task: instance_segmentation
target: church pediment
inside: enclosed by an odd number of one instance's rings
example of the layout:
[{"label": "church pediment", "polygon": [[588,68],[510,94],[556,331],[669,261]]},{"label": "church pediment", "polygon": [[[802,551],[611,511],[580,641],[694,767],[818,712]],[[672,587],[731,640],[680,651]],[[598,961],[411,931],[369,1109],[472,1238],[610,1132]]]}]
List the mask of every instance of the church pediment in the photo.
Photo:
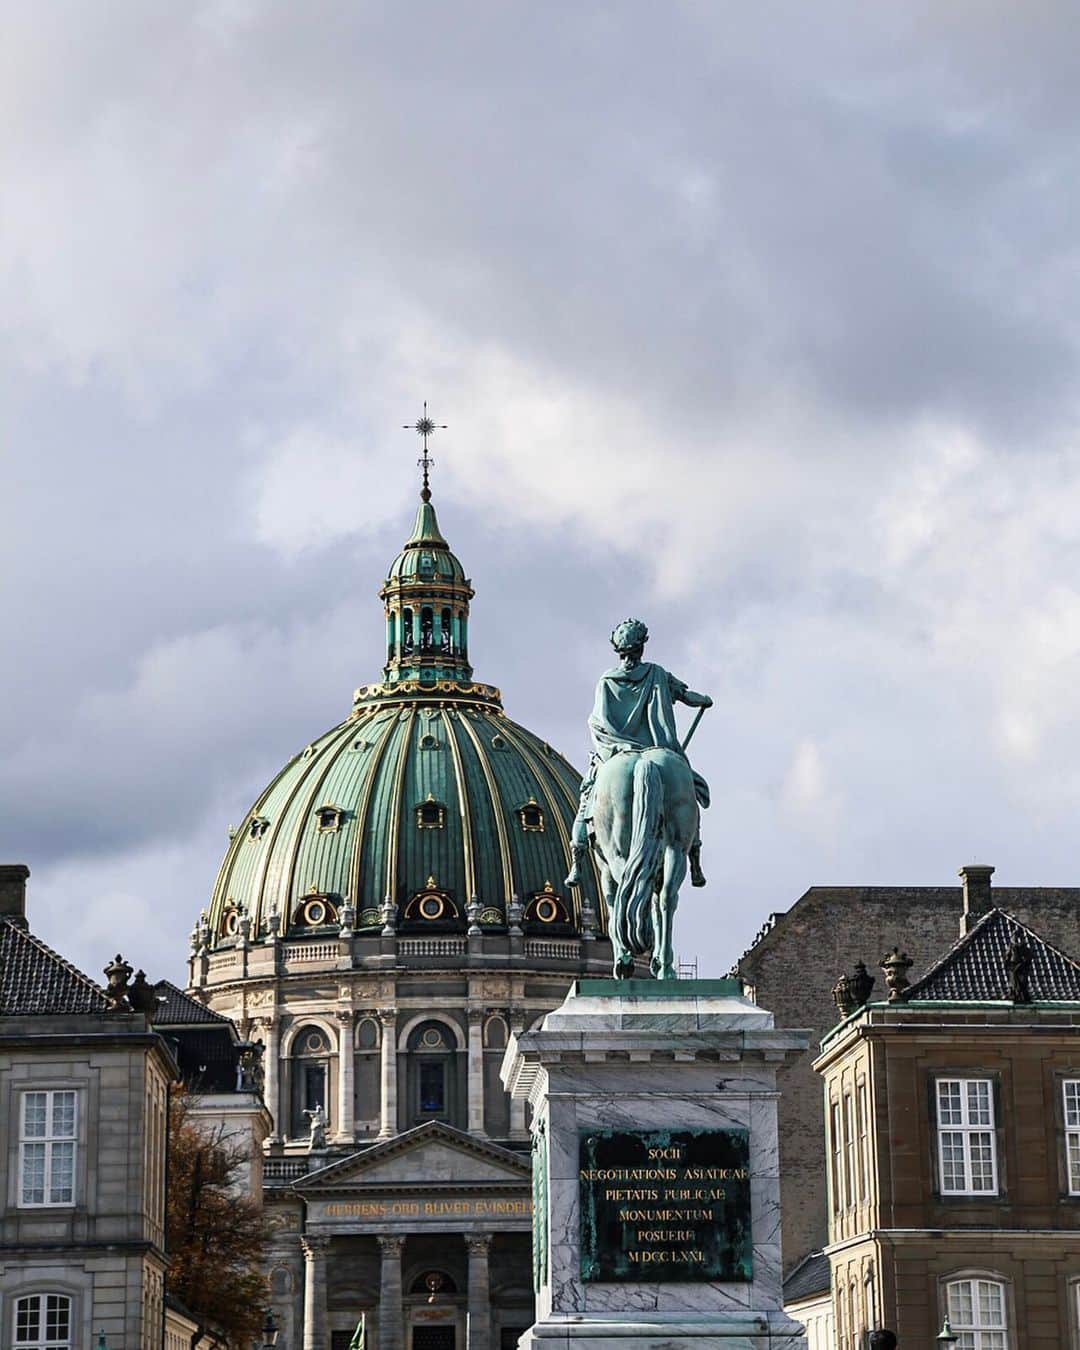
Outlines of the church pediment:
[{"label": "church pediment", "polygon": [[399,1190],[414,1187],[493,1186],[526,1185],[532,1173],[529,1159],[504,1148],[483,1142],[440,1122],[429,1122],[306,1176],[294,1183],[295,1191],[325,1194],[332,1192],[349,1193],[370,1188]]}]

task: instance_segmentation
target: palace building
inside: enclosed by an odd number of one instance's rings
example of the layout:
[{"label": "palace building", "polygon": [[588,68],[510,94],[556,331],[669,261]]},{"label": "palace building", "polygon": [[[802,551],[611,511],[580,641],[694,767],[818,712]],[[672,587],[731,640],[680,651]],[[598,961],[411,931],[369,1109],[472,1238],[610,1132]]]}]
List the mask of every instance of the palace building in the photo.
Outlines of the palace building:
[{"label": "palace building", "polygon": [[908,984],[912,958],[896,949],[884,958],[885,986],[879,995],[849,979],[837,990],[843,1018],[825,1037],[814,1067],[824,1083],[827,1147],[828,1277],[837,1350],[862,1350],[870,1328],[888,1327],[902,1346],[931,1346],[947,1317],[958,1346],[984,1350],[1053,1350],[1080,1344],[1080,966],[1006,911],[996,906],[971,923],[920,979]]},{"label": "palace building", "polygon": [[553,747],[505,715],[498,688],[474,680],[469,655],[471,584],[439,528],[424,468],[424,486],[414,528],[380,589],[387,624],[383,678],[357,689],[347,718],[293,757],[260,795],[231,839],[209,904],[193,931],[188,993],[263,1046],[264,1099],[274,1122],[263,1157],[264,1202],[280,1221],[269,1271],[274,1308],[287,1350],[340,1350],[365,1318],[367,1350],[508,1350],[533,1320],[529,1135],[524,1104],[509,1100],[498,1074],[508,1038],[559,1005],[575,977],[611,973],[605,912],[591,865],[579,890],[564,887],[581,776]]}]

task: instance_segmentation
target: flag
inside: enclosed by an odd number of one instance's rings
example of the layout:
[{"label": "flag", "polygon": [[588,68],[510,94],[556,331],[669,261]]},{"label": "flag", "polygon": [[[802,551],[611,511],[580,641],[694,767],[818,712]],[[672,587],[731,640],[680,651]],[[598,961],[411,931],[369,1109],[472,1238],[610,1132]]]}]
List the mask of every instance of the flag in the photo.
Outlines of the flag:
[{"label": "flag", "polygon": [[366,1313],[362,1313],[349,1344],[348,1350],[365,1350],[366,1332]]}]

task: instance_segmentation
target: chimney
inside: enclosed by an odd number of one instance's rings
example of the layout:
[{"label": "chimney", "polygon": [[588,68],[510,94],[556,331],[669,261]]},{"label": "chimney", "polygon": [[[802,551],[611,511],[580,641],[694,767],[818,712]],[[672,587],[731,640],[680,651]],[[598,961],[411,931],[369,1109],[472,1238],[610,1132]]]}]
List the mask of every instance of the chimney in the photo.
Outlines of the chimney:
[{"label": "chimney", "polygon": [[25,864],[0,864],[0,920],[7,919],[20,923],[21,927],[26,927],[25,904],[26,880],[30,874],[29,869]]},{"label": "chimney", "polygon": [[995,870],[994,866],[979,864],[970,864],[963,867],[958,871],[963,883],[963,909],[961,919],[961,936],[966,935],[982,916],[986,914],[993,906],[991,894],[991,877]]}]

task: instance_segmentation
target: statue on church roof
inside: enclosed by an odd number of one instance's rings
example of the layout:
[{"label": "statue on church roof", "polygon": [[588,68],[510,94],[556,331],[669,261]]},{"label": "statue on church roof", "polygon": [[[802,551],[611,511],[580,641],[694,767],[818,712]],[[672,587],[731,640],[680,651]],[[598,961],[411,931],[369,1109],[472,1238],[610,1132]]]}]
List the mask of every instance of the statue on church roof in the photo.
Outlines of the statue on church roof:
[{"label": "statue on church roof", "polygon": [[[591,841],[611,913],[616,977],[633,975],[633,956],[650,954],[653,974],[659,978],[675,978],[670,925],[688,863],[693,886],[705,885],[700,860],[699,808],[709,805],[709,788],[703,777],[692,769],[684,751],[703,711],[712,705],[711,697],[695,692],[660,665],[642,660],[649,630],[639,619],[626,619],[610,635],[620,663],[600,677],[588,723],[594,746],[571,839],[572,865],[566,884],[580,885],[580,866]],[[675,701],[700,709],[687,737],[680,743],[674,713]]]},{"label": "statue on church roof", "polygon": [[317,1102],[314,1109],[305,1110],[303,1114],[309,1118],[310,1126],[309,1141],[308,1145],[309,1151],[321,1150],[326,1148],[326,1138],[325,1127],[327,1118],[321,1103]]}]

